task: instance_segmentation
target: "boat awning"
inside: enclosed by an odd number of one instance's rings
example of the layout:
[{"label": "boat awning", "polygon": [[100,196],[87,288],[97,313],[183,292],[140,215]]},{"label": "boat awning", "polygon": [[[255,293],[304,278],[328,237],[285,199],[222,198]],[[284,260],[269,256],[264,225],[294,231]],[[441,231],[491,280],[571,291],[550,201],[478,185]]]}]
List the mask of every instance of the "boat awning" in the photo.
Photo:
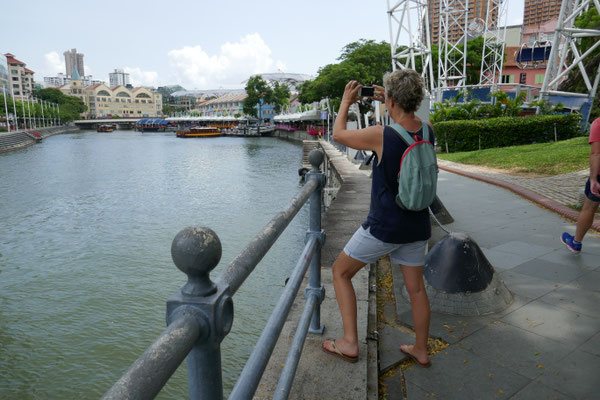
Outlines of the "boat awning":
[{"label": "boat awning", "polygon": [[140,125],[144,124],[145,125],[166,125],[170,123],[164,119],[158,118],[153,119],[149,118],[144,118],[146,119],[141,119],[136,122],[136,124]]}]

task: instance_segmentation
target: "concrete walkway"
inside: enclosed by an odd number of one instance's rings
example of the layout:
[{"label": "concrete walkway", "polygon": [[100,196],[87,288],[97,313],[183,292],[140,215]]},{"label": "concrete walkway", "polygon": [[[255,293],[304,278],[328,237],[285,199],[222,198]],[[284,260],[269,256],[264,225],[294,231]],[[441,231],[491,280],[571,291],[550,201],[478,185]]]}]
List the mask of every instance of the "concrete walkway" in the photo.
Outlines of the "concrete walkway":
[{"label": "concrete walkway", "polygon": [[[433,364],[429,370],[413,366],[403,371],[399,369],[384,380],[388,399],[510,399],[595,399],[600,397],[600,241],[594,232],[585,237],[581,255],[571,254],[558,239],[563,231],[574,232],[574,223],[505,189],[454,174],[441,171],[439,185],[439,196],[456,221],[447,227],[456,232],[465,232],[475,240],[514,296],[514,301],[506,310],[495,314],[473,317],[454,316],[432,313],[430,335],[446,342],[449,346],[431,357]],[[413,326],[410,306],[401,293],[402,283],[401,274],[394,273],[394,281],[397,321],[400,325]],[[379,354],[396,354],[396,364],[404,359],[397,349],[397,340],[385,340],[395,335],[384,335],[379,343]],[[530,186],[542,192],[548,187],[562,184],[547,180],[530,181]],[[497,174],[494,179],[509,182],[516,187],[520,182]]]}]

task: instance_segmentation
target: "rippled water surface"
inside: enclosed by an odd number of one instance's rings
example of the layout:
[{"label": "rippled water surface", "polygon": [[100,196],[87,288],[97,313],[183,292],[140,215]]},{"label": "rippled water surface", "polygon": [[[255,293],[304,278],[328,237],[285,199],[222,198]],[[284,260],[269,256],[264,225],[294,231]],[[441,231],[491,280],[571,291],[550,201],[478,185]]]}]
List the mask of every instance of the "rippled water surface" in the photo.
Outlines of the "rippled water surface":
[{"label": "rippled water surface", "polygon": [[[297,170],[301,162],[301,146],[274,138],[225,138],[177,139],[173,133],[145,133],[116,131],[111,133],[88,132],[55,136],[27,149],[0,155],[0,399],[66,399],[99,398],[164,329],[166,299],[185,282],[185,276],[173,264],[170,254],[171,239],[184,227],[194,225],[208,226],[217,232],[223,245],[223,257],[212,278],[241,251],[248,242],[299,190]],[[229,393],[283,288],[283,283],[300,255],[308,222],[308,210],[305,206],[234,298],[235,317],[232,331],[222,344],[225,393]],[[187,399],[187,378],[184,363],[158,397],[164,399]]]}]

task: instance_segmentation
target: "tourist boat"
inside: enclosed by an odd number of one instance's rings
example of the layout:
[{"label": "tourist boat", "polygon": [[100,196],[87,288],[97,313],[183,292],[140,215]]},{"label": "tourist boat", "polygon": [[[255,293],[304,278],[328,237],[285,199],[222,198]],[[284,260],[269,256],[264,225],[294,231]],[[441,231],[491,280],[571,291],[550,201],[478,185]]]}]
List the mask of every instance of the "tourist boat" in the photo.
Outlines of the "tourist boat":
[{"label": "tourist boat", "polygon": [[183,137],[181,138],[192,137],[213,137],[221,135],[221,129],[214,127],[192,127],[187,130],[177,131],[177,137]]},{"label": "tourist boat", "polygon": [[103,125],[99,125],[97,128],[97,132],[111,132],[115,129],[114,125],[104,124]]}]

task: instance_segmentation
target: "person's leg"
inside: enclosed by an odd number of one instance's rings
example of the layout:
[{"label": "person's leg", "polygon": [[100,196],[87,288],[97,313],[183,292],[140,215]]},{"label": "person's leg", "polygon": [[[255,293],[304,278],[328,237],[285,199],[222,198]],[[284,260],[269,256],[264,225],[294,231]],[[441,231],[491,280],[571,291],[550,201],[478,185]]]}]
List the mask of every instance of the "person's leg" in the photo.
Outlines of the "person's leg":
[{"label": "person's leg", "polygon": [[426,364],[429,360],[427,352],[427,347],[430,319],[430,306],[424,284],[423,275],[424,266],[412,267],[401,265],[405,285],[410,298],[413,316],[416,340],[414,345],[402,345],[401,349],[405,352],[412,354],[422,364]]},{"label": "person's leg", "polygon": [[578,217],[576,228],[576,232],[574,238],[578,242],[582,242],[585,235],[591,226],[593,222],[594,216],[597,210],[600,203],[591,200],[587,197],[585,197],[583,206],[581,211]]},{"label": "person's leg", "polygon": [[[342,251],[332,266],[334,288],[342,319],[344,334],[344,338],[335,340],[336,347],[344,354],[350,356],[358,356],[357,314],[357,306],[355,292],[351,280],[354,275],[367,264],[350,257]],[[330,341],[325,341],[322,346],[329,351],[333,351]]]}]

